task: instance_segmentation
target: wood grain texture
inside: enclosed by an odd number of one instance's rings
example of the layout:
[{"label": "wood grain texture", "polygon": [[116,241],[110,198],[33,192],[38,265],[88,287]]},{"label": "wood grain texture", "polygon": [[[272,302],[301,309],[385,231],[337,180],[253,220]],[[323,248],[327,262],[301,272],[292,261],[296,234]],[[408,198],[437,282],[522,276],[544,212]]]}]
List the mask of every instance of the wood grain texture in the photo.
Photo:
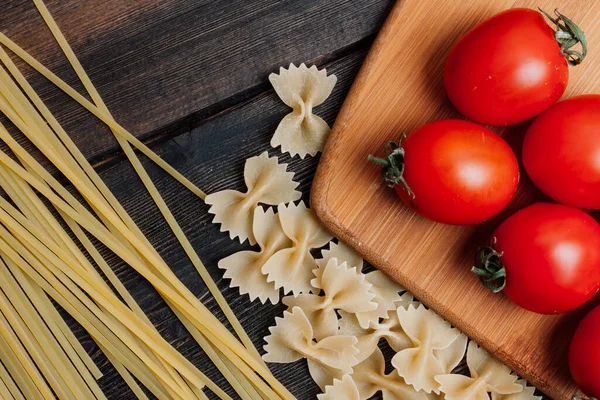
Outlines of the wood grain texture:
[{"label": "wood grain texture", "polygon": [[[510,213],[542,197],[525,178],[515,199],[501,215],[477,227],[452,227],[428,221],[407,209],[381,181],[378,167],[366,162],[367,154],[381,154],[382,144],[390,140],[397,140],[401,132],[410,132],[427,122],[443,118],[461,118],[449,103],[443,88],[443,65],[452,44],[475,24],[506,8],[519,7],[553,9],[557,4],[551,1],[477,0],[439,2],[431,0],[403,0],[395,7],[371,50],[337,119],[318,169],[311,201],[321,219],[334,234],[350,244],[376,266],[404,285],[422,301],[447,319],[553,398],[569,400],[576,389],[569,376],[566,357],[568,343],[578,321],[593,304],[562,316],[542,316],[518,308],[502,295],[494,295],[484,289],[470,269],[475,248],[486,243],[493,228]],[[590,57],[580,67],[570,69],[570,82],[565,96],[600,91],[600,70],[597,66],[600,60],[600,3],[593,0],[566,0],[559,3],[560,10],[579,24],[587,33]],[[520,141],[527,123],[505,129],[497,129],[520,155]]]},{"label": "wood grain texture", "polygon": [[[360,66],[373,37],[393,4],[394,0],[296,0],[280,1],[110,0],[47,0],[48,6],[114,114],[139,137],[152,140],[152,149],[209,193],[226,188],[242,189],[244,159],[270,149],[272,155],[280,154],[267,145],[280,119],[290,111],[270,89],[267,76],[281,65],[304,62],[327,67],[340,78],[332,97],[315,111],[331,124]],[[217,307],[128,163],[115,153],[116,145],[111,133],[45,81],[28,70],[34,86],[58,116],[80,148],[91,161],[110,159],[98,168],[103,178],[181,280],[218,316]],[[283,307],[252,302],[229,287],[217,265],[219,259],[250,246],[232,241],[213,224],[205,206],[150,162],[143,160],[151,176],[251,338],[260,349],[268,329],[283,312]],[[164,337],[197,366],[233,395],[227,384],[152,287],[128,266],[104,248],[103,254]],[[5,0],[0,13],[0,29],[77,89],[82,89],[30,0]],[[105,374],[99,383],[109,399],[135,399],[133,395],[86,332],[64,311],[64,317]],[[304,360],[293,364],[271,365],[276,376],[300,399],[314,399],[320,391],[310,378]],[[318,159],[293,160],[280,155],[281,162],[290,162],[306,201]]]},{"label": "wood grain texture", "polygon": [[[344,49],[376,33],[392,5],[393,0],[162,0],[47,0],[48,7],[117,120],[138,137],[145,138],[157,134],[156,130],[174,124],[189,128],[204,118],[252,97],[268,88],[266,75],[291,62],[327,62]],[[3,0],[0,15],[0,29],[69,83],[82,88],[30,0]],[[32,83],[49,103],[85,155],[97,159],[117,150],[116,141],[79,107],[68,100],[36,74],[31,73]]]},{"label": "wood grain texture", "polygon": [[[152,144],[152,149],[195,183],[209,193],[224,189],[244,190],[243,169],[245,159],[267,151],[289,165],[307,201],[318,158],[292,159],[269,147],[270,139],[278,123],[289,111],[272,90],[268,90],[204,122],[192,130],[167,141]],[[143,160],[144,165],[221,290],[253,341],[262,352],[263,337],[268,334],[268,327],[273,325],[275,317],[283,315],[284,306],[249,301],[247,296],[240,296],[238,290],[228,288],[229,282],[222,279],[223,272],[216,267],[219,260],[235,252],[251,248],[248,244],[230,240],[227,233],[219,233],[219,226],[211,223],[213,217],[207,213],[208,207],[148,160]],[[224,319],[196,272],[128,163],[118,159],[99,168],[101,176],[183,283],[215,313]],[[104,253],[115,271],[163,336],[198,367],[232,395],[231,389],[152,287],[128,266],[105,249]],[[338,82],[331,97],[314,111],[331,125],[366,54],[365,49],[325,65],[328,71],[338,76]],[[133,395],[85,331],[67,316],[71,326],[106,375],[99,381],[109,400],[134,399]],[[275,375],[299,399],[315,399],[320,390],[313,382],[308,373],[306,362],[302,360],[291,364],[269,364]]]}]

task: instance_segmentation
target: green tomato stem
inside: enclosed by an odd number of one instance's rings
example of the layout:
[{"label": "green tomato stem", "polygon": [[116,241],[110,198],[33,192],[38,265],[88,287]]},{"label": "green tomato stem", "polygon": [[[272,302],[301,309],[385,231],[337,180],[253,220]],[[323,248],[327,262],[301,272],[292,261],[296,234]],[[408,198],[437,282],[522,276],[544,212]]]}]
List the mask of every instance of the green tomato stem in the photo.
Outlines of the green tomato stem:
[{"label": "green tomato stem", "polygon": [[[574,66],[578,65],[583,61],[587,54],[587,41],[584,33],[573,21],[562,14],[557,9],[553,10],[556,16],[555,18],[540,8],[540,12],[544,14],[551,22],[555,24],[555,38],[561,48],[561,52],[566,58],[569,65]],[[571,48],[579,43],[581,44],[581,51],[580,51]]]},{"label": "green tomato stem", "polygon": [[593,397],[588,397],[583,395],[579,393],[577,393],[573,395],[572,400],[599,400]]},{"label": "green tomato stem", "polygon": [[416,196],[405,180],[404,176],[405,162],[404,164],[405,151],[401,144],[407,136],[403,133],[398,143],[389,141],[384,147],[387,155],[386,158],[380,158],[369,155],[368,158],[369,161],[382,166],[381,173],[384,180],[389,187],[393,187],[396,185],[400,185],[414,199]]},{"label": "green tomato stem", "polygon": [[471,270],[474,273],[479,276],[480,280],[485,287],[494,293],[497,293],[503,290],[506,284],[506,272],[501,260],[503,253],[500,253],[495,250],[496,239],[494,236],[491,246],[481,247],[476,254],[475,265]]}]

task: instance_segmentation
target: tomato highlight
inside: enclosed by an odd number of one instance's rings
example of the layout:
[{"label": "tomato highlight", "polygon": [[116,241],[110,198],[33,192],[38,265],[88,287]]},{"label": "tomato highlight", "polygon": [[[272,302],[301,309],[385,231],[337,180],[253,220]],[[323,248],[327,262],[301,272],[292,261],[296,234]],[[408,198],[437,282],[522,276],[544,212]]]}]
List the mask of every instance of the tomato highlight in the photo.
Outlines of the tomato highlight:
[{"label": "tomato highlight", "polygon": [[558,204],[544,203],[536,203],[517,212],[503,222],[493,233],[491,246],[480,250],[476,260],[476,266],[471,270],[477,274],[484,285],[494,292],[502,291],[515,303],[521,307],[534,312],[544,314],[557,314],[567,312],[580,306],[592,298],[600,287],[600,225],[588,214],[578,209]]},{"label": "tomato highlight", "polygon": [[[529,9],[515,8],[500,13],[476,26],[467,33],[454,45],[445,64],[444,81],[448,96],[458,111],[473,121],[488,125],[504,126],[519,123],[530,119],[554,104],[564,94],[568,81],[568,66],[581,64],[587,53],[587,43],[583,31],[571,20],[557,11],[555,17]],[[556,32],[547,24],[544,15],[555,25]],[[580,43],[581,50],[574,49]]]},{"label": "tomato highlight", "polygon": [[387,158],[368,157],[373,162],[382,165],[382,176],[387,185],[394,188],[404,203],[419,214],[431,220],[447,224],[462,225],[474,224],[487,220],[501,211],[511,200],[517,188],[519,180],[519,171],[517,159],[509,145],[498,135],[486,128],[470,122],[458,120],[442,120],[426,124],[398,143],[387,143],[386,148]]}]

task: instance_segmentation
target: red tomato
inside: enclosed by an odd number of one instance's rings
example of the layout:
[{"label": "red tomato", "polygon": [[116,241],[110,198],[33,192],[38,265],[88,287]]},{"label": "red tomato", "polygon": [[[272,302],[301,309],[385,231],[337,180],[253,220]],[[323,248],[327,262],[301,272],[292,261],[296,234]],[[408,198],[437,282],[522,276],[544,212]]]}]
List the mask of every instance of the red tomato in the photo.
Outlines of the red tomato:
[{"label": "red tomato", "polygon": [[524,166],[535,185],[547,195],[559,202],[576,207],[595,209],[600,209],[600,95],[587,95],[572,98],[558,103],[534,120],[525,137],[522,152]]},{"label": "red tomato", "polygon": [[495,231],[492,236],[496,242],[494,252],[489,248],[483,250],[488,257],[488,269],[481,262],[473,271],[481,275],[483,283],[502,285],[502,273],[495,281],[491,275],[503,267],[505,274],[504,293],[516,304],[531,311],[544,314],[557,314],[571,310],[585,303],[597,292],[600,285],[600,225],[590,216],[581,210],[563,205],[547,203],[537,203],[515,213],[501,224]]},{"label": "red tomato", "polygon": [[416,130],[394,151],[388,148],[388,160],[370,158],[384,165],[384,176],[389,185],[394,187],[404,203],[426,218],[439,222],[460,225],[465,225],[479,223],[495,215],[505,207],[514,195],[519,181],[519,169],[515,155],[506,142],[492,131],[471,122],[456,120],[443,120],[427,124]]},{"label": "red tomato", "polygon": [[581,321],[571,341],[569,352],[569,365],[572,377],[581,390],[588,396],[596,398],[600,398],[600,369],[599,365],[600,359],[600,306],[597,306]]},{"label": "red tomato", "polygon": [[555,38],[555,32],[546,22],[541,12],[518,8],[505,11],[476,26],[457,42],[450,53],[445,66],[444,77],[445,86],[450,100],[461,113],[470,119],[483,124],[502,126],[518,123],[530,119],[555,103],[562,96],[568,81],[568,61],[572,64],[579,64],[585,55],[585,37],[578,27],[559,13],[557,20],[567,25],[569,29],[562,33],[580,39],[584,48],[580,57],[565,45],[561,46]]}]

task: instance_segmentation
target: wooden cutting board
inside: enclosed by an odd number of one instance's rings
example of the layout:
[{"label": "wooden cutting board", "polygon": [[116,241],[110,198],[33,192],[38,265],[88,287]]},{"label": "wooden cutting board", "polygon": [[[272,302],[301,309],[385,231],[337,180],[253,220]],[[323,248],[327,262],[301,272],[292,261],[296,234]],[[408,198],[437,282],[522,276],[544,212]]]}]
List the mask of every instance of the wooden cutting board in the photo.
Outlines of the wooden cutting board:
[{"label": "wooden cutting board", "polygon": [[[520,309],[501,294],[495,295],[485,290],[470,270],[475,249],[487,241],[493,228],[514,211],[543,197],[530,183],[524,173],[520,190],[507,210],[492,220],[476,227],[455,227],[430,222],[407,209],[381,181],[378,167],[366,161],[368,154],[382,155],[382,145],[389,140],[397,140],[401,132],[410,132],[427,122],[444,118],[461,118],[447,99],[443,84],[443,66],[451,46],[471,27],[502,10],[515,7],[542,8],[550,12],[557,6],[587,32],[589,55],[582,65],[570,68],[570,80],[565,97],[600,91],[600,2],[596,0],[461,0],[402,0],[395,6],[374,44],[335,123],[322,158],[312,190],[312,206],[327,227],[337,236],[352,246],[369,261],[403,285],[422,301],[554,399],[570,399],[576,388],[569,375],[566,356],[569,340],[578,322],[594,304],[561,316],[543,316]],[[528,123],[495,131],[504,136],[519,156],[522,137]]]}]

